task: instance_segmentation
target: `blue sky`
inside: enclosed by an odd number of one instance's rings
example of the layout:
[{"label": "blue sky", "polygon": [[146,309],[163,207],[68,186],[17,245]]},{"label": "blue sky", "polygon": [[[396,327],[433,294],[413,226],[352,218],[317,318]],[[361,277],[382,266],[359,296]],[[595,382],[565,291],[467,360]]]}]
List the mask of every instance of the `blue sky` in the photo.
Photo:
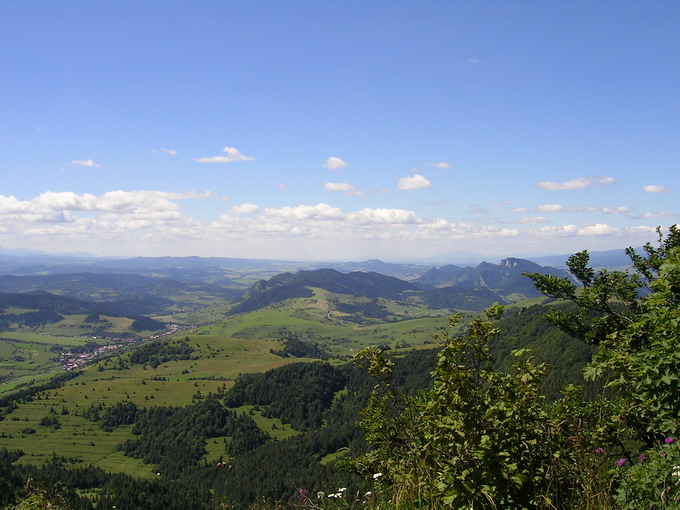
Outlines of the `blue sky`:
[{"label": "blue sky", "polygon": [[419,1],[22,1],[0,0],[0,246],[59,252],[87,252],[100,255],[187,255],[298,259],[406,260],[465,251],[494,257],[620,248],[655,240],[654,227],[677,223],[680,155],[680,3],[672,1],[505,2]]}]

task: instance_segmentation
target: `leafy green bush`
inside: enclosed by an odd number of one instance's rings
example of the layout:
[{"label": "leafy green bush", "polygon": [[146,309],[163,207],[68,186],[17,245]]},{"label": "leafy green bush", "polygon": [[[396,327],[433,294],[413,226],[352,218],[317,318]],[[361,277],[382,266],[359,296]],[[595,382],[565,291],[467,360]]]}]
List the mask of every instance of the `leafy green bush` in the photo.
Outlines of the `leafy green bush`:
[{"label": "leafy green bush", "polygon": [[438,338],[443,344],[434,373],[432,388],[414,397],[398,392],[392,381],[392,362],[375,349],[362,350],[356,358],[379,383],[364,411],[362,424],[373,450],[349,464],[367,480],[376,479],[374,508],[545,508],[596,509],[617,508],[677,508],[680,496],[680,459],[670,438],[660,447],[652,448],[661,434],[676,434],[680,428],[680,231],[674,225],[665,238],[659,229],[659,247],[644,246],[646,257],[629,250],[634,272],[592,270],[587,251],[571,256],[566,265],[583,286],[577,287],[570,279],[538,274],[528,274],[546,296],[574,302],[577,309],[554,308],[548,318],[562,330],[597,347],[594,358],[585,369],[585,376],[600,381],[604,391],[589,400],[578,387],[567,385],[554,403],[547,403],[539,390],[547,367],[532,360],[525,349],[512,352],[517,360],[510,370],[494,369],[489,344],[500,331],[490,322],[500,317],[503,308],[496,304],[486,311],[486,319],[473,320],[464,334],[453,338],[445,330]]}]

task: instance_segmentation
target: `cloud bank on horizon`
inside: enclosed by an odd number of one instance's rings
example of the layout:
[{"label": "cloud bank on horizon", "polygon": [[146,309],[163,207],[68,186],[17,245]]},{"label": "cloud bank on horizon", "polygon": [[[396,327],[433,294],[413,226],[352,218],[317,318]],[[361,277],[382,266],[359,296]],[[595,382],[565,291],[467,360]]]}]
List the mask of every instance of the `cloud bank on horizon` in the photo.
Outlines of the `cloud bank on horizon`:
[{"label": "cloud bank on horizon", "polygon": [[[679,41],[680,4],[632,2],[617,6],[517,3],[495,6],[410,2],[271,4],[265,12],[248,3],[204,4],[188,15],[181,3],[166,5],[161,19],[156,4],[127,5],[109,1],[83,6],[64,4],[58,8],[31,1],[2,5],[2,16],[14,22],[0,36],[9,56],[0,90],[2,149],[0,153],[0,247],[108,255],[190,255],[298,259],[415,259],[466,250],[495,256],[621,248],[655,240],[655,227],[676,224],[680,145],[678,138],[680,66],[673,66]],[[132,21],[149,30],[129,32]],[[618,24],[610,24],[611,10],[616,8]]]},{"label": "cloud bank on horizon", "polygon": [[[616,227],[609,224],[583,221],[578,224],[536,225],[554,222],[543,216],[507,218],[497,225],[468,221],[453,222],[442,218],[421,217],[413,210],[390,208],[367,208],[346,210],[324,203],[278,207],[264,207],[251,203],[235,204],[213,221],[198,221],[183,213],[181,203],[188,201],[216,201],[218,197],[211,191],[174,193],[156,190],[126,191],[117,190],[97,196],[70,192],[45,192],[29,200],[20,200],[13,196],[0,195],[0,235],[21,245],[21,239],[30,238],[33,242],[30,247],[58,251],[71,251],[75,245],[96,254],[149,255],[226,255],[240,257],[311,259],[349,258],[354,251],[343,249],[341,245],[362,246],[368,254],[390,247],[391,259],[424,257],[463,247],[472,249],[479,244],[490,243],[499,247],[489,254],[506,255],[515,241],[538,249],[552,242],[565,250],[578,239],[599,237],[620,245],[632,239],[637,243],[654,238],[654,227],[642,225]],[[628,208],[569,208],[556,204],[546,204],[535,209],[544,213],[580,212],[627,215]],[[647,218],[668,218],[672,213],[645,213]],[[524,209],[518,208],[507,213],[522,213]],[[430,246],[432,251],[424,251],[422,246]]]}]

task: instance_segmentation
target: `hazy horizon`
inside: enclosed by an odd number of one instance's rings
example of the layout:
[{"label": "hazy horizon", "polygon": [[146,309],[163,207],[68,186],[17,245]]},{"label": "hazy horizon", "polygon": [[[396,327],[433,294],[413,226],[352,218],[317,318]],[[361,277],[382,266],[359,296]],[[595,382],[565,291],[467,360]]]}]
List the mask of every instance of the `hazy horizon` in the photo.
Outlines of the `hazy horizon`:
[{"label": "hazy horizon", "polygon": [[[56,253],[25,249],[10,249],[0,246],[0,256],[11,257],[19,259],[44,258],[48,264],[51,258],[60,261],[66,259],[80,259],[84,261],[99,260],[127,260],[139,258],[214,258],[237,259],[270,262],[276,262],[298,264],[312,264],[327,263],[331,264],[358,263],[364,263],[374,261],[390,264],[409,264],[425,266],[433,266],[451,264],[466,266],[474,266],[482,262],[497,263],[506,258],[516,258],[530,260],[536,259],[540,263],[541,259],[560,259],[558,265],[563,266],[565,261],[574,252],[562,253],[523,253],[494,256],[477,252],[467,252],[463,251],[438,254],[428,257],[401,259],[397,257],[358,259],[282,259],[262,257],[230,257],[224,256],[204,257],[200,255],[187,255],[183,256],[169,255],[152,256],[148,257],[133,255],[129,256],[97,255],[89,253],[75,252]],[[624,254],[626,248],[615,248],[615,249],[599,251],[588,250],[591,255],[596,258],[600,255]]]}]

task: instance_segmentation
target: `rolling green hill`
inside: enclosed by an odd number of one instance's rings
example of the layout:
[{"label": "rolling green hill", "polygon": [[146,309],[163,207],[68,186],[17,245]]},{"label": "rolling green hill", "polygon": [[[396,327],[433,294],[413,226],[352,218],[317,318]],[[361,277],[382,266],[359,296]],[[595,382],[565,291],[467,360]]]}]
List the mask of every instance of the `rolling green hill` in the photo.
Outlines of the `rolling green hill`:
[{"label": "rolling green hill", "polygon": [[[423,313],[427,309],[454,311],[480,311],[497,301],[506,302],[501,296],[487,288],[450,287],[438,288],[423,288],[402,280],[377,273],[353,272],[346,274],[330,269],[324,269],[313,271],[303,271],[293,274],[286,273],[267,280],[258,282],[245,293],[242,300],[227,312],[228,316],[251,312],[292,299],[311,299],[314,295],[313,288],[321,289],[336,297],[328,300],[327,309],[330,314],[336,312],[345,316],[345,320],[352,322],[379,321],[393,321]],[[404,308],[401,313],[394,310],[399,307]]]}]

